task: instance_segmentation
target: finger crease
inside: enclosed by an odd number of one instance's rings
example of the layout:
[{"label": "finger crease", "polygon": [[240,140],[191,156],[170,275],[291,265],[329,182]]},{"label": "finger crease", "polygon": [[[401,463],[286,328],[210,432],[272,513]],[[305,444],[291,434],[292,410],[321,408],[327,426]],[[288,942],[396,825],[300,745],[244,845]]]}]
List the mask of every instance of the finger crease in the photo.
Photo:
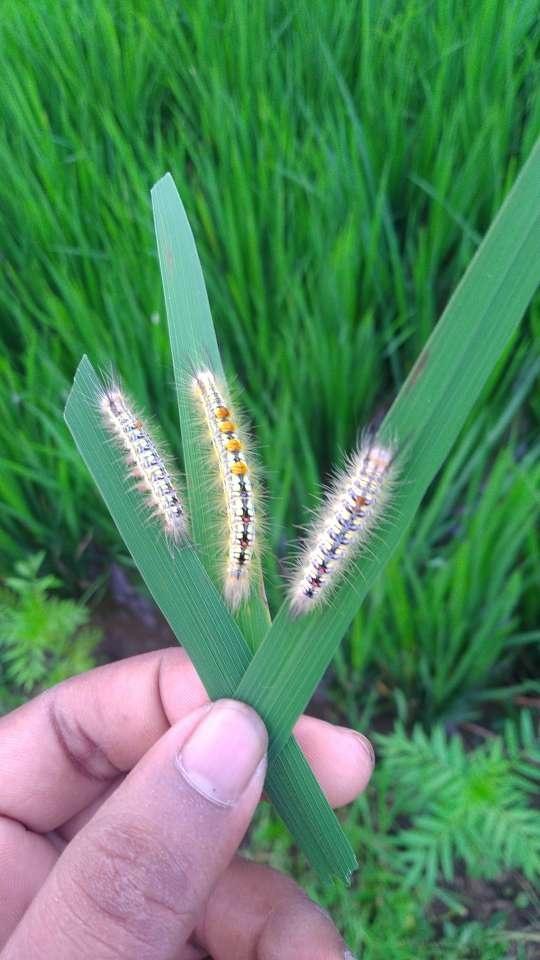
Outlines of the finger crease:
[{"label": "finger crease", "polygon": [[162,654],[159,658],[155,671],[154,678],[155,685],[156,699],[160,709],[163,721],[163,725],[166,730],[171,724],[171,723],[165,709],[165,699],[163,694],[163,690],[165,662],[165,658]]},{"label": "finger crease", "polygon": [[90,737],[77,720],[72,718],[68,719],[53,701],[49,707],[49,718],[54,734],[62,752],[72,767],[82,776],[89,780],[96,782],[108,782],[123,773],[121,769],[114,765],[100,745]]}]

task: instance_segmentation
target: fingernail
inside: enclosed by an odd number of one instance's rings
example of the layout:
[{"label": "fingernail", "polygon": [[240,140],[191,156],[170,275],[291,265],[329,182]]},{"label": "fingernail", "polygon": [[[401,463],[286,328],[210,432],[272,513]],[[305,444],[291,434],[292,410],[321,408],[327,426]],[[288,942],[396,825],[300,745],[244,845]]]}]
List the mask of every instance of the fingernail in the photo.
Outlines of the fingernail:
[{"label": "fingernail", "polygon": [[356,731],[352,731],[359,742],[361,747],[368,757],[370,763],[373,768],[376,761],[374,749],[370,741],[362,734]]},{"label": "fingernail", "polygon": [[265,758],[267,747],[267,733],[263,722],[251,708],[239,701],[223,700],[215,703],[200,722],[184,745],[176,763],[184,777],[196,791],[217,805],[228,806],[234,805],[243,794],[255,773]]},{"label": "fingernail", "polygon": [[345,951],[343,960],[356,960],[356,958],[348,948]]}]

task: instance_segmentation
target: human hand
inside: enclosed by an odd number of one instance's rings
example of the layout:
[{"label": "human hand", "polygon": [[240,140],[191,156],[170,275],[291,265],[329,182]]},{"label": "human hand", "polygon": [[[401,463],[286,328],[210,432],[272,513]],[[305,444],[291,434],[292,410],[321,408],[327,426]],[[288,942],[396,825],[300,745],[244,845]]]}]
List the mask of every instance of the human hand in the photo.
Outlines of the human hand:
[{"label": "human hand", "polygon": [[[130,957],[140,960],[199,960],[209,954],[216,960],[338,960],[351,955],[328,917],[285,875],[235,855],[260,798],[265,773],[267,736],[263,723],[251,708],[232,700],[211,704],[193,667],[182,649],[170,649],[104,666],[55,687],[0,720],[0,947],[2,960],[111,960]],[[360,734],[303,716],[294,732],[331,804],[338,806],[349,802],[367,785],[373,765],[372,747]]]}]

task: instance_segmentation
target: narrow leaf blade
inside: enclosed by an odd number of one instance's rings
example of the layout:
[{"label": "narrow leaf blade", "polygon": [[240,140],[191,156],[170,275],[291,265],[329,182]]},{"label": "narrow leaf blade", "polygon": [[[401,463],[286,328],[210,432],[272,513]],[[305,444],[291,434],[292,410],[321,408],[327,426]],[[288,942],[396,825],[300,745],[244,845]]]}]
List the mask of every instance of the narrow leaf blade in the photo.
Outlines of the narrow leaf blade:
[{"label": "narrow leaf blade", "polygon": [[[221,532],[222,523],[215,487],[208,479],[209,468],[207,447],[201,441],[200,416],[195,408],[191,383],[195,370],[202,365],[207,367],[224,382],[225,377],[200,263],[190,225],[173,179],[170,174],[166,174],[151,190],[157,244],[164,291],[182,437],[182,445],[187,484],[187,490],[193,535],[201,559],[213,581],[220,587],[222,570],[214,534]],[[254,650],[268,629],[270,619],[260,567],[256,574],[258,589],[253,590],[249,602],[240,608],[237,619],[250,645]]]},{"label": "narrow leaf blade", "polygon": [[342,585],[328,607],[295,620],[284,603],[238,688],[237,695],[253,704],[273,732],[272,753],[278,754],[298,716],[306,706],[368,590],[385,565],[413,519],[418,506],[464,424],[488,378],[517,329],[522,316],[540,281],[540,141],[536,146],[380,429],[381,437],[398,442],[402,454],[393,514],[397,518],[381,527],[346,584]]}]

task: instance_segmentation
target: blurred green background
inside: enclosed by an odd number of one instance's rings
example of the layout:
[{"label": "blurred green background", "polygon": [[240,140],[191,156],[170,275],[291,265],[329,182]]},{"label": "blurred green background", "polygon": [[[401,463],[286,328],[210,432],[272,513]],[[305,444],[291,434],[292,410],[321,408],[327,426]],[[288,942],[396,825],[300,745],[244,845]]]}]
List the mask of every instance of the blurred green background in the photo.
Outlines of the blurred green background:
[{"label": "blurred green background", "polygon": [[[83,351],[104,371],[114,364],[139,402],[158,417],[176,453],[179,445],[172,375],[148,189],[167,169],[172,172],[193,226],[227,370],[239,380],[257,441],[268,495],[269,536],[276,560],[266,560],[272,608],[280,604],[283,563],[333,461],[389,406],[540,132],[538,2],[353,0],[249,3],[75,0],[4,0],[0,27],[1,175],[0,540],[0,707],[6,710],[37,689],[107,657],[136,652],[169,638],[143,595],[110,520],[62,422],[62,409],[75,367]],[[540,828],[530,800],[538,775],[539,645],[539,305],[534,303],[406,540],[364,605],[314,703],[315,710],[372,732],[379,758],[374,784],[345,818],[363,865],[351,891],[320,889],[270,812],[261,813],[251,838],[251,854],[292,871],[333,913],[355,949],[368,959],[532,957],[539,951]]]}]

